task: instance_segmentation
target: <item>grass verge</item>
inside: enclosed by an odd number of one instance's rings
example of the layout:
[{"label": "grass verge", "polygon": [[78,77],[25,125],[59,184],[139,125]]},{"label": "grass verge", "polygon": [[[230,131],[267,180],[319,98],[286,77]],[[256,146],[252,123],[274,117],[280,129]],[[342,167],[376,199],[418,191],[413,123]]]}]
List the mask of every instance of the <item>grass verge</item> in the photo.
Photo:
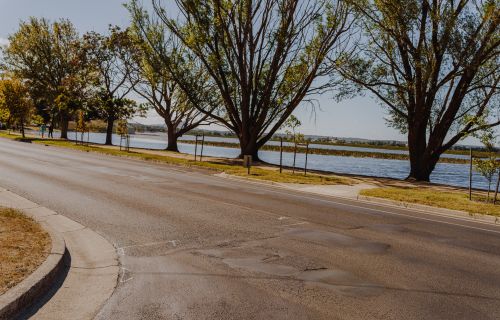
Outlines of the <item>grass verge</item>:
[{"label": "grass verge", "polygon": [[[111,147],[88,145],[90,146],[77,145],[73,142],[64,140],[30,138],[29,142],[50,146],[54,146],[89,152],[95,152],[108,155],[125,157],[188,167],[195,167],[202,168],[237,176],[282,183],[311,184],[319,184],[323,185],[332,184],[355,184],[354,180],[349,178],[333,175],[323,175],[310,173],[306,176],[300,173],[293,174],[289,171],[285,170],[280,174],[277,168],[262,168],[257,166],[252,167],[250,176],[247,173],[247,169],[236,163],[231,163],[231,160],[223,161],[213,160],[201,162],[174,156],[169,156],[167,151],[163,154],[133,151],[127,152]],[[20,141],[20,136],[3,132],[0,132],[0,137],[12,139]]]},{"label": "grass verge", "polygon": [[467,193],[463,192],[445,191],[441,190],[437,191],[433,188],[399,187],[385,187],[362,190],[359,195],[388,199],[402,202],[419,204],[455,210],[465,211],[472,215],[477,214],[485,214],[500,217],[500,205],[495,205],[491,203],[486,203],[484,196],[477,196],[470,201]]},{"label": "grass verge", "polygon": [[46,258],[50,250],[51,243],[50,236],[35,221],[16,210],[5,208],[0,208],[0,295],[20,282],[35,270]]}]

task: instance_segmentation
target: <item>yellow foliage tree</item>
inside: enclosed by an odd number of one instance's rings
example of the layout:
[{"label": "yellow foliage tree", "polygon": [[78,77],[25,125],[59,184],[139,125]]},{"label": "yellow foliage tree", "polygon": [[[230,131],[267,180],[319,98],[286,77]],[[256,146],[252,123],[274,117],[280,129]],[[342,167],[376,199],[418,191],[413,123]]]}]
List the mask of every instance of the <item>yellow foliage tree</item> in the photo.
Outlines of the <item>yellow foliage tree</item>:
[{"label": "yellow foliage tree", "polygon": [[0,80],[0,112],[3,118],[6,118],[7,126],[19,125],[20,127],[23,138],[25,138],[25,124],[29,122],[33,114],[34,108],[34,104],[29,94],[28,88],[26,86],[22,81],[16,78],[5,78]]}]

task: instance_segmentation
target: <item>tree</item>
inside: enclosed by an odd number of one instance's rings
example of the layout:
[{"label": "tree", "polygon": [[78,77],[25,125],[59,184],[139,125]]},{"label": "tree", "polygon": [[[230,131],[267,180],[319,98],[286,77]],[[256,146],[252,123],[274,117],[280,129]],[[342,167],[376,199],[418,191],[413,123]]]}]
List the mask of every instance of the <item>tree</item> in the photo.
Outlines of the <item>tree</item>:
[{"label": "tree", "polygon": [[[24,80],[32,93],[33,97],[37,100],[35,104],[46,103],[51,115],[59,117],[61,129],[61,138],[67,139],[67,131],[69,118],[75,110],[71,107],[78,105],[82,98],[81,95],[85,93],[85,88],[88,83],[85,79],[86,75],[86,61],[81,49],[81,41],[71,22],[67,20],[62,20],[52,23],[45,19],[30,18],[29,22],[21,22],[19,30],[9,37],[9,45],[3,49],[3,68],[11,72],[17,77]],[[57,104],[56,99],[61,100],[62,94],[68,103],[62,104]],[[69,100],[75,101],[69,104]]]},{"label": "tree", "polygon": [[16,78],[5,78],[0,80],[0,111],[4,116],[9,127],[13,124],[19,125],[23,138],[25,138],[25,124],[30,120],[34,110],[34,105],[26,85],[20,80]]},{"label": "tree", "polygon": [[[500,167],[500,163],[497,159],[497,154],[495,148],[495,143],[496,139],[495,134],[492,128],[488,128],[484,132],[472,134],[481,141],[484,147],[487,152],[487,157],[480,159],[475,158],[473,162],[476,169],[481,175],[487,179],[488,183],[488,188],[487,197],[486,201],[489,202],[489,197],[491,188],[491,184],[493,177]],[[494,201],[496,201],[496,195],[498,192],[498,186],[495,192],[495,197]]]},{"label": "tree", "polygon": [[[240,142],[241,155],[251,155],[258,161],[258,151],[273,135],[300,104],[307,102],[312,103],[312,96],[327,89],[327,83],[323,81],[328,69],[324,62],[327,57],[334,59],[344,48],[352,21],[347,1],[310,0],[306,1],[290,0],[243,0],[223,1],[205,0],[194,3],[189,0],[176,0],[181,17],[178,21],[169,17],[160,0],[154,0],[153,5],[155,13],[173,36],[181,42],[206,70],[222,103],[223,114],[210,114],[211,117],[235,133]],[[182,72],[173,72],[181,88],[189,95],[197,91],[192,88],[194,82],[184,81]]]},{"label": "tree", "polygon": [[488,183],[487,200],[485,201],[489,202],[489,198],[491,189],[491,183],[494,175],[498,170],[499,166],[498,162],[496,158],[496,153],[490,152],[487,158],[483,159],[474,159],[474,165],[476,169],[481,175],[487,179]]},{"label": "tree", "polygon": [[391,125],[407,134],[411,169],[407,180],[428,181],[442,153],[464,138],[476,132],[496,126],[500,123],[497,113],[499,105],[500,55],[500,10],[498,1],[462,0],[403,0],[358,0],[355,7],[361,17],[360,24],[365,38],[359,45],[360,50],[354,55],[346,55],[341,61],[334,61],[335,69],[354,86],[344,86],[340,96],[348,95],[357,89],[363,89],[374,95],[389,111],[389,121]]},{"label": "tree", "polygon": [[122,30],[118,27],[109,27],[109,35],[104,36],[95,32],[90,32],[84,35],[84,42],[89,62],[95,76],[96,95],[97,99],[95,107],[96,111],[107,123],[106,137],[105,144],[111,146],[114,122],[119,119],[128,118],[132,116],[139,111],[138,105],[133,101],[125,97],[133,90],[136,82],[130,82],[131,62],[133,55],[134,46],[129,34],[128,30]]},{"label": "tree", "polygon": [[298,129],[302,124],[300,120],[293,115],[290,115],[290,116],[284,123],[282,128],[285,129],[285,132],[287,136],[291,137],[291,140],[295,143],[299,143],[304,141],[305,139],[304,135],[297,131]]},{"label": "tree", "polygon": [[[162,117],[167,128],[167,134],[168,142],[166,150],[178,152],[178,138],[201,125],[210,124],[209,116],[217,107],[218,103],[210,103],[211,99],[206,95],[202,94],[210,91],[207,87],[201,88],[210,84],[206,72],[202,69],[193,67],[191,58],[184,53],[181,45],[170,37],[164,26],[151,19],[147,13],[139,8],[134,1],[129,7],[133,19],[132,28],[138,48],[135,58],[135,71],[131,75],[136,84],[134,91],[145,99],[150,107],[154,109],[158,115]],[[173,67],[183,73],[183,78],[195,82],[200,90],[187,95],[176,81],[171,71]],[[168,66],[173,63],[176,66]]]}]

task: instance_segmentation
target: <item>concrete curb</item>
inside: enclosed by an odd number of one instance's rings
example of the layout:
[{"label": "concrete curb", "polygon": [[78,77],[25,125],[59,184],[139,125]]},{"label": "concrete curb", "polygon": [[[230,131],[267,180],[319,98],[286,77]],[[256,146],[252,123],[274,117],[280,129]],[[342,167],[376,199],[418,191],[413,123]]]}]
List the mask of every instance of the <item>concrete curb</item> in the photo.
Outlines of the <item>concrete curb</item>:
[{"label": "concrete curb", "polygon": [[475,221],[486,222],[495,224],[499,224],[499,218],[493,216],[477,214],[473,215],[463,211],[449,209],[430,206],[419,204],[398,201],[368,196],[359,195],[356,199],[363,201],[380,204],[400,207],[408,209],[413,209],[421,211],[437,213],[438,214],[453,216],[458,216],[469,219]]},{"label": "concrete curb", "polygon": [[[115,247],[101,235],[75,221],[39,205],[5,189],[0,188],[0,206],[18,209],[42,224],[54,239],[58,239],[45,263],[18,286],[25,288],[24,282],[31,278],[40,277],[37,272],[48,272],[44,264],[57,265],[55,271],[44,277],[46,285],[43,290],[35,286],[40,294],[36,297],[29,299],[22,298],[12,305],[12,311],[8,311],[9,315],[13,315],[15,310],[20,311],[16,316],[23,318],[44,319],[83,319],[93,319],[113,293],[117,285],[120,268]],[[0,299],[6,299],[15,293],[12,289],[0,297]],[[12,319],[12,316],[0,317],[0,319]],[[65,276],[57,273],[62,271]]]},{"label": "concrete curb", "polygon": [[18,284],[0,296],[0,319],[12,319],[27,307],[31,305],[46,293],[60,275],[64,270],[64,258],[67,254],[66,244],[62,236],[56,232],[46,223],[39,223],[42,227],[50,236],[52,244],[51,250],[45,261],[30,275]]},{"label": "concrete curb", "polygon": [[500,218],[488,215],[484,215],[478,214],[472,215],[464,211],[454,210],[430,206],[397,201],[393,200],[359,195],[351,197],[333,194],[323,193],[293,187],[283,183],[254,179],[231,175],[230,175],[224,173],[213,175],[224,179],[246,181],[255,184],[269,185],[281,189],[295,191],[312,195],[316,195],[352,201],[358,201],[364,203],[376,204],[388,206],[396,208],[401,208],[414,211],[419,211],[428,214],[434,214],[451,218],[458,218],[462,220],[496,225],[500,225]]}]

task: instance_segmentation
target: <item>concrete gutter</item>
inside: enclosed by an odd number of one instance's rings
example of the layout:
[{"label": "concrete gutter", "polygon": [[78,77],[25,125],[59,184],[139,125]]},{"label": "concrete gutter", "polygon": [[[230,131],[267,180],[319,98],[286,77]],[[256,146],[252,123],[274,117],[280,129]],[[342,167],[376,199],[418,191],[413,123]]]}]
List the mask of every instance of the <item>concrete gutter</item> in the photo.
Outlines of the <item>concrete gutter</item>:
[{"label": "concrete gutter", "polygon": [[39,222],[49,233],[53,242],[53,247],[47,260],[30,276],[0,297],[0,319],[12,319],[16,314],[22,318],[45,319],[93,319],[112,294],[117,284],[119,269],[118,257],[112,244],[103,237],[90,229],[68,218],[19,196],[5,189],[0,188],[0,206],[18,209]]}]

